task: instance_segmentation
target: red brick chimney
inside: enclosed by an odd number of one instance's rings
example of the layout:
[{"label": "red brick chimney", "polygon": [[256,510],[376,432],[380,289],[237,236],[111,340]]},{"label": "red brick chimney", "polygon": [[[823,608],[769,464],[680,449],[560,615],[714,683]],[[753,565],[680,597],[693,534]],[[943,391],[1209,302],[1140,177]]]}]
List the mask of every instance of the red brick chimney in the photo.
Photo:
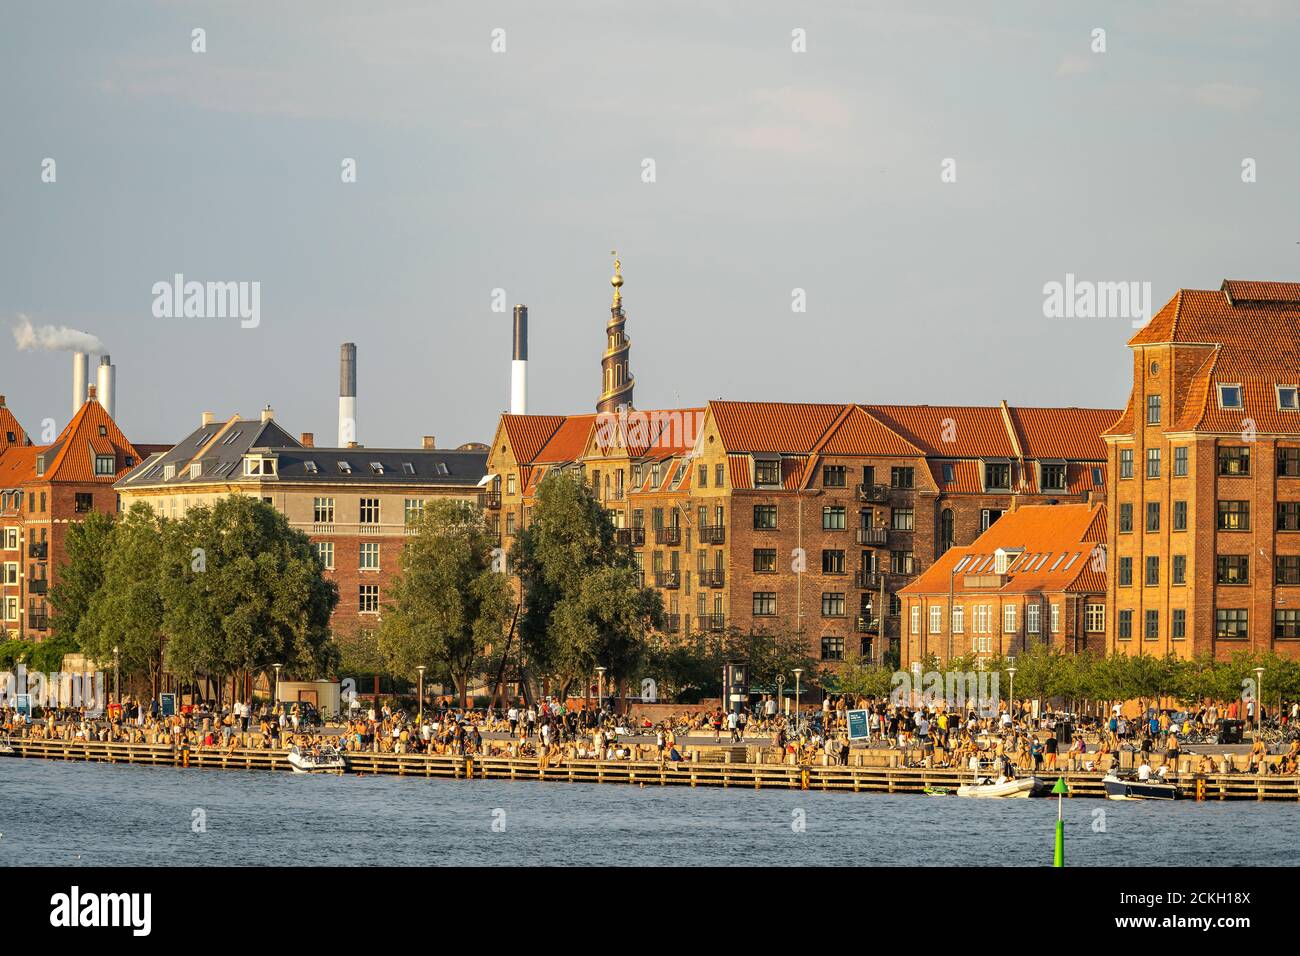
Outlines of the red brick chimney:
[{"label": "red brick chimney", "polygon": [[427,435],[423,437],[422,444],[422,448],[426,450],[431,450],[436,449],[436,445],[435,436]]},{"label": "red brick chimney", "polygon": [[314,447],[314,433],[308,432],[301,433],[300,442],[304,447]]}]

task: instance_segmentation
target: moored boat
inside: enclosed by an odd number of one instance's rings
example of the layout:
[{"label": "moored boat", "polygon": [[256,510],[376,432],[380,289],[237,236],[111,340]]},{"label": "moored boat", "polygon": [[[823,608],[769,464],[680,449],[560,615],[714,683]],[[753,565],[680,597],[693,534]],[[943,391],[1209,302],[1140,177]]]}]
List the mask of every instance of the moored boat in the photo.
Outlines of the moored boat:
[{"label": "moored boat", "polygon": [[287,759],[295,773],[342,773],[346,768],[344,757],[336,748],[328,746],[305,751],[295,745],[289,751]]},{"label": "moored boat", "polygon": [[1113,772],[1106,775],[1102,781],[1108,800],[1173,800],[1178,798],[1178,789],[1174,784],[1155,779],[1142,780],[1134,776],[1127,775],[1121,776]]},{"label": "moored boat", "polygon": [[957,790],[957,795],[962,797],[985,798],[1027,798],[1044,789],[1044,783],[1036,777],[1008,778],[1001,776],[997,778],[977,778],[975,783],[960,786]]}]

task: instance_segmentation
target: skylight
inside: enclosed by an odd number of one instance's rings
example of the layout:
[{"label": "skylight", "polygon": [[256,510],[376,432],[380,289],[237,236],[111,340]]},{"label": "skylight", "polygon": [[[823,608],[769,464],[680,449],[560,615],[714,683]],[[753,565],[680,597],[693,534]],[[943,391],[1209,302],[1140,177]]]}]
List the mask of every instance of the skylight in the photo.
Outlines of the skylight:
[{"label": "skylight", "polygon": [[339,471],[345,474],[351,474],[352,470],[350,463],[344,460],[340,460],[338,463],[338,467]]},{"label": "skylight", "polygon": [[316,462],[312,460],[304,460],[304,467],[307,473],[312,474],[318,474],[318,468]]},{"label": "skylight", "polygon": [[384,475],[384,469],[381,462],[372,461],[369,464],[370,469],[374,475]]},{"label": "skylight", "polygon": [[405,474],[411,475],[415,475],[415,468],[411,462],[402,462],[402,469]]}]

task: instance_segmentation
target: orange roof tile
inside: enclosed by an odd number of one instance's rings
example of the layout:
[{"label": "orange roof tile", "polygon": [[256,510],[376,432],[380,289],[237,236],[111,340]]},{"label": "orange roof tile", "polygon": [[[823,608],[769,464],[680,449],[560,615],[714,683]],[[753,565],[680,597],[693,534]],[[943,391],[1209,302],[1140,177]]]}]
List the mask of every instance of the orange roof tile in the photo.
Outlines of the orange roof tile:
[{"label": "orange roof tile", "polygon": [[565,421],[565,416],[555,415],[514,415],[508,414],[502,416],[502,424],[517,462],[521,464],[532,463],[540,451]]},{"label": "orange roof tile", "polygon": [[0,395],[0,450],[13,445],[23,445],[27,443],[28,437],[18,420],[4,403],[4,399]]},{"label": "orange roof tile", "polygon": [[578,461],[585,452],[596,417],[593,413],[565,417],[559,426],[533,458],[534,462],[555,464]]},{"label": "orange roof tile", "polygon": [[923,455],[924,451],[873,415],[869,414],[860,406],[852,406],[845,417],[833,428],[817,449],[824,455],[847,455],[860,454],[869,449],[874,455],[902,457]]},{"label": "orange roof tile", "polygon": [[[48,448],[44,473],[32,480],[47,481],[112,483],[140,462],[139,454],[98,401],[91,399],[85,402],[59,436]],[[111,475],[96,474],[95,460],[96,454],[113,454],[115,458],[115,473]],[[126,465],[126,456],[131,456],[132,464]],[[47,460],[50,452],[54,455],[53,460]]]},{"label": "orange roof tile", "polygon": [[1107,457],[1104,443],[1100,436],[1124,414],[1117,409],[1065,408],[1027,408],[1010,406],[1008,410],[1019,436],[1024,455],[1029,458],[1044,459],[1078,459],[1104,461]]},{"label": "orange roof tile", "polygon": [[0,452],[0,488],[11,489],[16,488],[35,475],[35,460],[37,453],[44,450],[44,446],[24,445],[13,445]]},{"label": "orange roof tile", "polygon": [[709,402],[709,408],[717,425],[724,447],[730,452],[800,453],[812,451],[828,429],[845,410],[845,405],[718,401]]}]

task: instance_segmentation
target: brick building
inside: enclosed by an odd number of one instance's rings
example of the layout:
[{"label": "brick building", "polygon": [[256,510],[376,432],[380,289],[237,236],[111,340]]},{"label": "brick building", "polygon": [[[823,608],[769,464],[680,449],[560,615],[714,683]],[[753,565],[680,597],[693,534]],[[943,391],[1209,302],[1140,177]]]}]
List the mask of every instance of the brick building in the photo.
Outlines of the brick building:
[{"label": "brick building", "polygon": [[1059,651],[1106,653],[1106,584],[1104,548],[1107,529],[1105,504],[1030,505],[1011,510],[969,545],[950,548],[926,571],[900,591],[905,628],[902,661],[904,667],[933,653],[943,662],[955,656],[1009,656],[1023,653],[1030,645],[1048,645]]},{"label": "brick building", "polygon": [[400,567],[401,549],[411,523],[419,518],[427,502],[440,497],[473,501],[483,473],[487,451],[481,444],[438,450],[430,436],[419,449],[317,448],[312,435],[304,433],[299,441],[281,428],[268,407],[257,420],[235,417],[222,421],[205,412],[199,428],[165,452],[150,456],[117,484],[124,510],[141,500],[168,518],[181,518],[190,507],[210,504],[233,493],[259,497],[283,513],[291,525],[307,534],[326,568],[326,576],[338,583],[340,599],[331,622],[335,631],[367,633],[377,626],[388,583]]},{"label": "brick building", "polygon": [[49,589],[57,582],[69,526],[92,512],[115,513],[119,505],[113,482],[139,463],[140,451],[127,439],[95,397],[95,388],[91,385],[88,397],[56,440],[47,446],[32,446],[5,408],[0,415],[0,437],[7,439],[0,454],[0,542],[3,546],[3,626],[15,638],[42,640],[50,634]]},{"label": "brick building", "polygon": [[1229,656],[1240,649],[1300,655],[1300,283],[1224,281],[1218,291],[1181,289],[1129,343],[1133,351],[1133,388],[1123,417],[1105,434],[1109,457],[1110,647],[1125,653]]}]

